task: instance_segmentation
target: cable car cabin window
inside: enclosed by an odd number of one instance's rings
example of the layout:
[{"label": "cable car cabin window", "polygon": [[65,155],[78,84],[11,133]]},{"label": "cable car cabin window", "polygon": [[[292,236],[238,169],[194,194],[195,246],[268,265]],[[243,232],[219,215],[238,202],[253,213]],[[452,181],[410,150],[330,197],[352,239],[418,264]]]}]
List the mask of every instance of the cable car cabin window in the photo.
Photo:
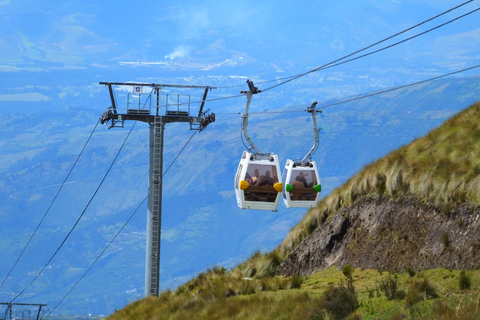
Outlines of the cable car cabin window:
[{"label": "cable car cabin window", "polygon": [[318,183],[316,177],[315,170],[304,169],[300,170],[293,170],[290,179],[288,183],[292,185],[294,189],[290,193],[291,200],[302,200],[313,201],[316,199],[317,193],[313,188]]},{"label": "cable car cabin window", "polygon": [[274,184],[279,182],[276,167],[275,165],[269,165],[249,164],[244,180],[249,183],[249,187],[244,190],[245,201],[275,202],[277,197],[278,193],[274,188]]}]

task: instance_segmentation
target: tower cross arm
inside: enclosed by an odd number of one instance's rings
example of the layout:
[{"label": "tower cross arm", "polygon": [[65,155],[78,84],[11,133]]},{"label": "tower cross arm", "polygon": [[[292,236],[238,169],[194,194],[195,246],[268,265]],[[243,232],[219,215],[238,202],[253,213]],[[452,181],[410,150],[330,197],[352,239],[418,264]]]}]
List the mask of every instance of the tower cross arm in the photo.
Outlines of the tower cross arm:
[{"label": "tower cross arm", "polygon": [[114,85],[135,86],[146,86],[155,88],[160,87],[182,88],[207,89],[205,88],[212,89],[217,89],[217,87],[213,86],[205,86],[189,85],[167,84],[146,83],[142,82],[99,82],[100,85]]}]

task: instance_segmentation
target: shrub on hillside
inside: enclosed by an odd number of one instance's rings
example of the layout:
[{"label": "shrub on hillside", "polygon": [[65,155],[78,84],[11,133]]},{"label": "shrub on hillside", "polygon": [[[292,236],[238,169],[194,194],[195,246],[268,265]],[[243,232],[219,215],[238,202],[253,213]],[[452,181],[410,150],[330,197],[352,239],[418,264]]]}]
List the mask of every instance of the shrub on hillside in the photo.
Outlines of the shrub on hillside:
[{"label": "shrub on hillside", "polygon": [[343,319],[354,312],[359,306],[358,297],[354,287],[352,281],[347,281],[346,285],[342,282],[337,286],[333,286],[325,292],[322,304],[322,308],[326,310],[330,316],[330,318],[334,320],[338,320]]},{"label": "shrub on hillside", "polygon": [[459,284],[460,289],[463,290],[470,289],[471,285],[471,278],[465,271],[461,271],[460,273]]},{"label": "shrub on hillside", "polygon": [[354,271],[355,271],[354,267],[350,264],[348,264],[344,266],[342,270],[343,274],[351,281],[353,276]]},{"label": "shrub on hillside", "polygon": [[414,277],[416,274],[416,272],[410,267],[408,267],[404,270],[409,274],[410,277]]},{"label": "shrub on hillside", "polygon": [[448,247],[450,244],[450,240],[448,232],[444,232],[443,234],[442,232],[441,240],[442,244],[446,247]]},{"label": "shrub on hillside", "polygon": [[439,298],[438,290],[429,280],[429,279],[425,277],[421,280],[418,280],[413,283],[407,292],[405,299],[407,306],[411,307],[415,304],[423,300],[431,298]]},{"label": "shrub on hillside", "polygon": [[406,295],[403,291],[399,291],[397,281],[398,283],[398,278],[391,274],[388,277],[380,281],[379,288],[385,295],[389,301],[397,298],[402,298]]}]

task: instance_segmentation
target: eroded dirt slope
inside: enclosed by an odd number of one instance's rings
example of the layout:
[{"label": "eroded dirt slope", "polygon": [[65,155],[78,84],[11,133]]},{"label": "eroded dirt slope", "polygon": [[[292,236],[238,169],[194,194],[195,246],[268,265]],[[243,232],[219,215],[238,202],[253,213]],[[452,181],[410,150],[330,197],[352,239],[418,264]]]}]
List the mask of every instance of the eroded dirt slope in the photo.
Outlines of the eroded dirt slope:
[{"label": "eroded dirt slope", "polygon": [[402,272],[408,267],[417,271],[441,267],[452,269],[480,269],[480,208],[474,204],[464,203],[450,210],[440,210],[432,206],[427,205],[410,196],[395,200],[385,196],[375,196],[357,201],[351,206],[341,210],[333,217],[320,226],[297,247],[287,258],[278,270],[278,274],[289,275],[297,274],[307,275],[335,264],[341,267],[348,263],[358,268],[369,268]]}]

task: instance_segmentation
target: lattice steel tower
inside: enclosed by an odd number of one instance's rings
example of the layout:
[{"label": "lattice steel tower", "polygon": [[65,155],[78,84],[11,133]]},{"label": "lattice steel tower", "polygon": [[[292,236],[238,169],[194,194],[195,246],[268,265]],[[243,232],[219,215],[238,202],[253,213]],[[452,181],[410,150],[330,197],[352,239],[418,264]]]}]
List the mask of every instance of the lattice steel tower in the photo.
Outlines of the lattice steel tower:
[{"label": "lattice steel tower", "polygon": [[[166,123],[179,122],[190,123],[190,129],[201,131],[210,123],[215,121],[215,115],[203,111],[208,91],[217,87],[161,84],[101,82],[99,83],[108,87],[112,104],[103,114],[100,119],[101,123],[107,125],[109,129],[115,127],[123,127],[125,121],[132,120],[147,122],[150,126],[149,181],[147,227],[146,261],[145,278],[145,296],[159,296],[160,272],[161,217],[162,203],[163,149],[164,141],[164,127]],[[191,102],[189,94],[169,94],[163,95],[163,88],[176,88],[182,91],[193,89],[204,89],[203,96],[198,102],[199,106],[196,116],[191,116]],[[127,107],[123,114],[117,106],[115,94],[112,86],[121,86],[127,89]],[[147,88],[150,92],[143,92]],[[160,105],[163,99],[165,104]]]}]

